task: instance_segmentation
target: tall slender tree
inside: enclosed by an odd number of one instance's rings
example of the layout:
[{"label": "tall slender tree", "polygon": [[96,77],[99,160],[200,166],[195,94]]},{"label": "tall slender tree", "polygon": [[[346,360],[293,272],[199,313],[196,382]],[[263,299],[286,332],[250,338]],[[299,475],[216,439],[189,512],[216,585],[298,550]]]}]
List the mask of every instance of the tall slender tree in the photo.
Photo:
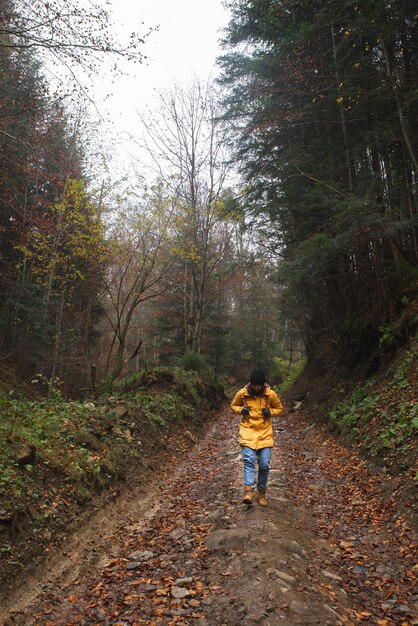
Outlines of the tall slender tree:
[{"label": "tall slender tree", "polygon": [[218,117],[215,92],[210,84],[203,84],[195,80],[190,88],[175,87],[169,91],[160,93],[156,116],[150,112],[144,124],[146,130],[145,145],[158,174],[170,188],[175,199],[175,213],[174,230],[177,241],[175,252],[182,278],[177,282],[177,293],[183,309],[183,333],[185,351],[201,352],[206,311],[208,286],[224,254],[228,240],[228,219],[224,209],[223,196],[228,167],[225,149],[225,130]]}]

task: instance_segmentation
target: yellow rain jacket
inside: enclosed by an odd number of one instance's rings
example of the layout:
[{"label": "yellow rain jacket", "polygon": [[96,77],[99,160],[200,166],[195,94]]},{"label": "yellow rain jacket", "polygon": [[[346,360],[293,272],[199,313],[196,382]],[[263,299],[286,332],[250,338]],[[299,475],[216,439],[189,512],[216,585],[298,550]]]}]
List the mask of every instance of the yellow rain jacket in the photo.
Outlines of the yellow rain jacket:
[{"label": "yellow rain jacket", "polygon": [[239,436],[239,441],[240,445],[249,447],[256,450],[267,447],[273,447],[274,443],[273,435],[273,431],[271,419],[265,419],[262,414],[262,408],[269,408],[271,412],[271,417],[276,417],[283,412],[283,407],[277,394],[272,390],[268,384],[265,384],[264,389],[260,395],[250,395],[249,389],[249,385],[238,391],[231,404],[232,411],[237,414],[241,414],[241,409],[245,406],[249,408],[250,414],[246,417],[242,417],[240,425]]}]

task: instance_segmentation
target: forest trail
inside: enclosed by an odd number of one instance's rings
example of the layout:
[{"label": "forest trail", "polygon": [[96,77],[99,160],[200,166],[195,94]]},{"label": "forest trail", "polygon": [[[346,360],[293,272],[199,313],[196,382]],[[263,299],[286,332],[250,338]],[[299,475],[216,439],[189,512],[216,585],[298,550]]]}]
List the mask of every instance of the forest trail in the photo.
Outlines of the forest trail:
[{"label": "forest trail", "polygon": [[266,625],[341,625],[366,624],[411,626],[417,624],[416,577],[418,573],[415,537],[406,519],[396,512],[396,494],[389,499],[383,497],[390,480],[375,473],[353,451],[349,451],[297,413],[282,415],[275,423],[276,446],[273,454],[267,508],[240,505],[242,490],[242,469],[237,438],[238,422],[226,409],[209,431],[194,447],[180,447],[169,471],[146,491],[123,495],[73,537],[59,553],[54,555],[43,574],[39,574],[11,599],[3,625],[84,625],[123,626],[144,624],[217,626]]}]

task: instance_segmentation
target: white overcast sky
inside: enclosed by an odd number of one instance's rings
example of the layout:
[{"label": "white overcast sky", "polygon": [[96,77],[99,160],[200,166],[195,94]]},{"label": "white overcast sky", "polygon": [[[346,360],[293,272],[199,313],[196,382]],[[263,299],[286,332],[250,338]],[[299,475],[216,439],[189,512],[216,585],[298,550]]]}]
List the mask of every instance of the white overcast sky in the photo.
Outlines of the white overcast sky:
[{"label": "white overcast sky", "polygon": [[[96,103],[100,112],[107,112],[111,124],[116,132],[132,132],[137,116],[136,111],[144,108],[147,104],[151,104],[154,91],[171,86],[174,82],[187,83],[194,74],[204,79],[216,75],[215,60],[221,52],[218,42],[220,35],[220,29],[226,26],[228,21],[228,12],[222,5],[222,0],[112,0],[112,10],[115,26],[126,33],[137,31],[144,35],[150,27],[159,27],[147,39],[141,50],[147,58],[142,64],[125,66],[129,72],[129,76],[118,77],[112,86],[102,75],[95,85]],[[106,98],[111,91],[111,96]]]}]

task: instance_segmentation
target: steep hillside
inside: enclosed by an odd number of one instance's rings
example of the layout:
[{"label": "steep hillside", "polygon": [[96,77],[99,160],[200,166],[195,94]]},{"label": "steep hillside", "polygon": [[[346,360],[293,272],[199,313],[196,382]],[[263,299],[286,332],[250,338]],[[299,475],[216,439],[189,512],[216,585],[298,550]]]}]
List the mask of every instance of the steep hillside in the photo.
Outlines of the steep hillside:
[{"label": "steep hillside", "polygon": [[211,411],[223,402],[223,389],[215,382],[204,382],[196,372],[175,368],[156,368],[141,372],[120,383],[111,396],[98,401],[81,403],[67,401],[56,391],[55,397],[27,399],[25,386],[14,381],[13,391],[8,385],[13,381],[5,372],[0,387],[0,544],[0,581],[9,580],[47,554],[53,545],[60,545],[71,527],[79,524],[82,517],[94,511],[103,499],[112,498],[127,484],[131,486],[146,480],[163,461],[165,456],[184,437],[192,443]]},{"label": "steep hillside", "polygon": [[418,301],[414,301],[401,318],[382,330],[380,349],[370,360],[358,363],[351,369],[341,366],[327,355],[309,363],[287,395],[288,406],[295,405],[312,419],[320,421],[348,444],[354,446],[384,472],[395,478],[394,485],[402,484],[403,496],[408,506],[416,506],[416,488],[418,481],[417,441],[418,437],[418,337],[415,333],[418,317]]}]

